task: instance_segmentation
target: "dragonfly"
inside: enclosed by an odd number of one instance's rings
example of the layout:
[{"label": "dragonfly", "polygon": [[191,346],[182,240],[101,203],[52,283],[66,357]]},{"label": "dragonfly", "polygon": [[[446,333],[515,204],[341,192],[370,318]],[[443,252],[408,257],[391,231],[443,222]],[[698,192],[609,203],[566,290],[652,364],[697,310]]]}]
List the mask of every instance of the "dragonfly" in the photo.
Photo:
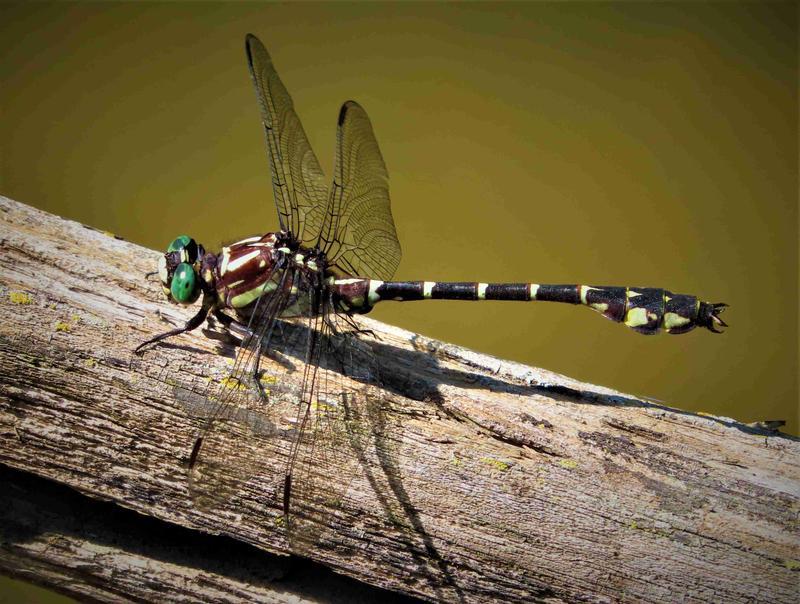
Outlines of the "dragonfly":
[{"label": "dragonfly", "polygon": [[[381,397],[380,371],[370,344],[376,335],[360,328],[355,316],[368,313],[376,304],[387,301],[450,300],[544,301],[586,306],[612,321],[619,322],[641,334],[683,334],[699,326],[719,334],[726,325],[719,316],[727,304],[703,302],[694,295],[676,294],[661,288],[570,284],[392,281],[402,255],[390,204],[388,173],[366,111],[353,100],[343,103],[338,114],[332,184],[328,185],[298,117],[291,98],[262,42],[250,33],[244,40],[248,66],[255,90],[265,139],[279,230],[242,239],[213,254],[186,234],[176,238],[158,260],[158,274],[164,294],[173,303],[188,307],[201,299],[199,311],[182,326],[156,336],[137,346],[136,353],[216,319],[241,338],[229,376],[198,391],[211,410],[189,458],[190,471],[199,473],[206,462],[208,475],[226,473],[224,458],[208,463],[210,442],[216,423],[235,414],[246,396],[259,401],[258,407],[267,417],[278,400],[288,400],[293,410],[292,443],[287,453],[282,488],[282,510],[287,529],[297,529],[297,508],[315,499],[315,489],[332,488],[333,479],[309,468],[326,461],[330,472],[341,472],[346,445],[359,447],[357,432],[349,429],[350,418],[358,416],[358,408]],[[287,372],[298,371],[302,377],[299,388],[280,391]],[[335,501],[342,493],[331,491],[328,500]]]}]

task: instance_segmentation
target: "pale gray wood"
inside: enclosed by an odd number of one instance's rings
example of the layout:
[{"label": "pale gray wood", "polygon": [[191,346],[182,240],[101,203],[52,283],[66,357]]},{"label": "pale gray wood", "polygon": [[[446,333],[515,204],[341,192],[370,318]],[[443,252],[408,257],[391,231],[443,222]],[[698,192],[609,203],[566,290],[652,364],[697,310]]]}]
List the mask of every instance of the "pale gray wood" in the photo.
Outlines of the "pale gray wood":
[{"label": "pale gray wood", "polygon": [[[303,553],[337,571],[371,584],[436,601],[589,601],[796,602],[800,567],[800,440],[720,418],[683,412],[545,371],[503,361],[364,319],[380,338],[380,359],[392,385],[381,405],[363,409],[360,453],[338,468],[323,468],[325,484],[349,486],[345,496],[319,505],[333,505],[316,545]],[[185,321],[192,312],[165,303],[157,281],[143,279],[155,267],[158,253],[0,197],[0,463],[66,484],[84,493],[184,527],[222,534],[274,553],[288,552],[280,493],[287,437],[269,437],[257,409],[244,410],[216,434],[230,456],[230,499],[218,508],[189,497],[185,468],[198,428],[208,411],[174,397],[170,385],[129,369],[132,348],[145,339]],[[147,367],[181,368],[188,375],[224,375],[233,349],[219,330],[198,330],[150,353]],[[215,597],[199,589],[197,598]]]}]

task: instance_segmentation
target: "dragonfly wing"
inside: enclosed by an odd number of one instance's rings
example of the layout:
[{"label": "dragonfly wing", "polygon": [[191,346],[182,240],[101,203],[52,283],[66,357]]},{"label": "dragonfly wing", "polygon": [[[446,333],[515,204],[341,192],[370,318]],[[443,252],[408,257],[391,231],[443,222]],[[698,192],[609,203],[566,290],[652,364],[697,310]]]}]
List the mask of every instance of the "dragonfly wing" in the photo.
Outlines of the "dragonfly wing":
[{"label": "dragonfly wing", "polygon": [[249,33],[246,38],[246,48],[249,68],[259,105],[271,171],[274,197],[282,230],[290,232],[301,241],[307,242],[316,241],[321,227],[327,201],[327,189],[323,173],[294,108],[291,97],[276,71],[269,54],[259,39]]},{"label": "dragonfly wing", "polygon": [[[266,401],[256,392],[253,380],[257,364],[264,365],[264,355],[271,347],[280,323],[279,316],[288,303],[290,285],[295,276],[294,271],[285,270],[271,274],[265,283],[274,282],[277,286],[273,294],[258,298],[253,308],[245,336],[237,350],[232,369],[221,378],[211,379],[204,388],[188,387],[179,383],[175,388],[175,398],[204,419],[203,426],[194,444],[189,463],[189,489],[194,502],[203,509],[226,509],[241,493],[243,484],[266,467],[265,459],[280,459],[285,453],[280,451],[281,436],[285,436],[285,418],[296,406],[288,375],[293,369],[290,365],[278,366],[280,371],[273,370],[267,379],[260,375]],[[259,349],[262,355],[259,363]]]},{"label": "dragonfly wing", "polygon": [[388,182],[388,173],[369,119],[363,108],[354,101],[348,101],[341,107],[338,122],[333,182],[324,222],[320,234],[320,247],[328,254],[329,260],[343,271],[352,275],[388,280],[394,275],[402,255],[391,210]]},{"label": "dragonfly wing", "polygon": [[[361,338],[351,317],[336,315],[329,301],[318,301],[325,296],[302,282],[303,272],[291,268],[272,275],[277,285],[273,294],[259,298],[230,371],[207,373],[189,382],[190,372],[180,370],[181,357],[165,355],[172,365],[156,368],[159,380],[171,385],[176,399],[192,417],[203,421],[189,458],[188,489],[195,507],[222,515],[265,514],[272,506],[274,521],[285,524],[290,548],[299,553],[308,550],[331,523],[330,513],[341,507],[349,485],[361,465],[369,430],[360,423],[366,405],[380,399],[376,363],[366,337]],[[252,377],[257,361],[260,367],[259,380],[267,399],[258,396]],[[304,309],[297,317],[281,318],[291,307]],[[192,371],[201,366],[192,362]],[[159,355],[159,349],[146,353]]]},{"label": "dragonfly wing", "polygon": [[268,378],[260,381],[269,400],[265,401],[254,389],[253,378],[260,349],[262,365],[280,327],[280,315],[289,303],[290,285],[296,277],[295,270],[277,270],[265,276],[265,290],[268,284],[274,285],[274,292],[259,297],[254,304],[246,335],[236,348],[232,368],[218,369],[216,364],[186,363],[183,356],[164,354],[160,348],[147,351],[136,367],[139,372],[171,387],[174,397],[183,407],[189,416],[202,423],[194,441],[189,461],[188,482],[189,493],[195,505],[202,509],[234,513],[242,507],[243,485],[258,473],[268,473],[271,465],[274,474],[280,474],[290,438],[285,419],[296,414],[298,388],[292,388],[296,380],[291,374],[297,369],[291,363],[275,364]]},{"label": "dragonfly wing", "polygon": [[297,431],[287,465],[284,486],[284,513],[291,550],[301,554],[320,540],[320,536],[331,524],[331,514],[342,507],[350,483],[365,463],[364,452],[369,440],[369,429],[366,417],[369,407],[378,403],[382,397],[373,355],[368,341],[364,339],[343,319],[330,312],[323,318],[317,318],[309,325],[314,333],[314,344],[311,348],[303,382],[301,399],[295,423]]}]

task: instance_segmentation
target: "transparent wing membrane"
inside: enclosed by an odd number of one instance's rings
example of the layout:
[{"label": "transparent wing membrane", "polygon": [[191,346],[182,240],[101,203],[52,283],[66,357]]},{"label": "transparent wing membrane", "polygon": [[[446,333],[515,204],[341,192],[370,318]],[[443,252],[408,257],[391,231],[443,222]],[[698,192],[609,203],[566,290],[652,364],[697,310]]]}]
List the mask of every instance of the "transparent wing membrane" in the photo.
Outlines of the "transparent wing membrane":
[{"label": "transparent wing membrane", "polygon": [[[299,283],[308,311],[297,317],[279,319],[280,312],[293,302],[290,285],[303,277],[295,271],[287,270],[280,275],[280,287],[273,295],[260,298],[249,324],[250,333],[239,345],[231,370],[187,379],[191,372],[175,371],[174,365],[156,372],[156,378],[171,385],[176,399],[202,423],[188,463],[189,493],[197,507],[225,514],[241,513],[242,498],[256,492],[271,499],[260,502],[264,512],[271,506],[276,519],[285,524],[291,549],[300,553],[315,543],[329,522],[331,511],[341,506],[349,484],[357,472],[368,429],[361,422],[365,405],[378,403],[383,397],[370,337],[360,333],[351,318],[337,315],[320,293]],[[252,379],[258,364],[258,369],[258,387]]]},{"label": "transparent wing membrane", "polygon": [[273,192],[282,230],[290,232],[303,242],[315,242],[321,229],[327,198],[327,188],[322,170],[296,113],[290,96],[274,67],[271,58],[261,42],[255,36],[247,35],[246,46],[249,67],[256,93],[264,129],[273,185]]},{"label": "transparent wing membrane", "polygon": [[391,210],[388,185],[388,174],[369,119],[363,108],[353,101],[348,101],[341,108],[338,123],[333,183],[324,225],[320,234],[320,246],[328,255],[330,262],[349,274],[390,281],[396,270],[402,255]]},{"label": "transparent wing membrane", "polygon": [[248,35],[246,42],[248,62],[261,113],[272,177],[274,197],[281,227],[306,245],[319,247],[328,253],[331,262],[349,274],[388,280],[392,277],[401,259],[401,251],[391,211],[388,187],[388,174],[367,114],[356,102],[349,101],[342,106],[339,116],[335,156],[334,178],[328,195],[323,173],[296,113],[291,98],[279,77],[265,48],[255,36]]},{"label": "transparent wing membrane", "polygon": [[[359,468],[359,461],[368,430],[362,422],[364,405],[374,403],[382,398],[382,391],[377,387],[378,377],[369,343],[363,340],[335,315],[330,314],[324,319],[318,318],[315,322],[310,358],[304,369],[303,390],[296,418],[296,435],[286,468],[283,502],[291,548],[300,552],[317,541],[319,534],[329,522],[328,514],[341,506],[349,484]],[[308,327],[293,325],[303,331]]]}]

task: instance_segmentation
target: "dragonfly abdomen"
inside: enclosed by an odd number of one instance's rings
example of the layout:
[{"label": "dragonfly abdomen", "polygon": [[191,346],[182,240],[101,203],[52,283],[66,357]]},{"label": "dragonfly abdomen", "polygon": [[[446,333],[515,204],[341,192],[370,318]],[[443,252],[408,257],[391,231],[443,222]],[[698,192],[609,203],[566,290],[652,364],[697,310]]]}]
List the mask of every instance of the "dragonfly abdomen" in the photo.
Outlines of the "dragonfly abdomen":
[{"label": "dragonfly abdomen", "polygon": [[393,282],[353,279],[347,283],[350,293],[358,292],[349,308],[353,312],[365,312],[380,301],[410,301],[431,299],[468,300],[546,301],[586,305],[611,320],[623,323],[641,334],[654,334],[661,330],[671,334],[685,333],[698,326],[717,332],[716,328],[727,326],[718,316],[726,305],[706,303],[691,295],[677,294],[660,288],[596,286],[573,284],[447,282],[417,281]]}]

